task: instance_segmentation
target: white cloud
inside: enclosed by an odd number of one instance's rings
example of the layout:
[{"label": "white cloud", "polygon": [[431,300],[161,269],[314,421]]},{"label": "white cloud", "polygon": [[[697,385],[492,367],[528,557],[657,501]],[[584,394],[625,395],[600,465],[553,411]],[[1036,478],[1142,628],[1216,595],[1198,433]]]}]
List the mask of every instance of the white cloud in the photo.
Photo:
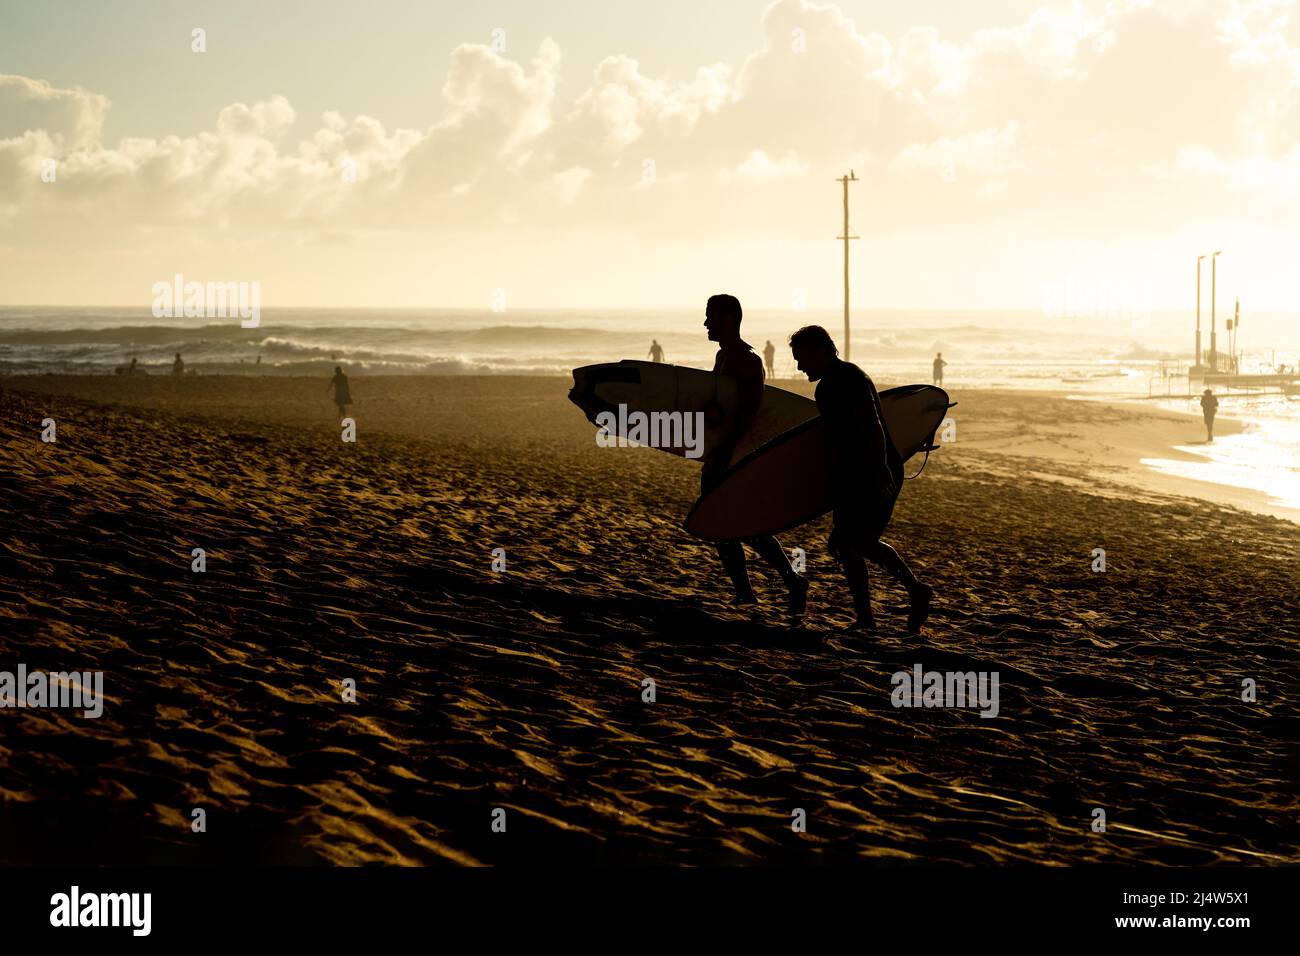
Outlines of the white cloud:
[{"label": "white cloud", "polygon": [[809,171],[810,165],[799,161],[797,155],[791,150],[778,159],[772,159],[763,150],[753,150],[745,160],[733,169],[723,169],[717,176],[719,182],[724,183],[762,184],[794,179],[804,175]]},{"label": "white cloud", "polygon": [[930,143],[908,145],[898,154],[893,165],[900,170],[920,170],[937,172],[946,180],[951,181],[960,176],[973,175],[985,179],[1005,177],[1024,168],[1024,163],[1017,155],[1020,127],[1016,121],[1010,121],[1003,127],[990,129],[959,137],[942,137]]},{"label": "white cloud", "polygon": [[77,89],[58,89],[43,81],[15,75],[0,75],[0,140],[18,137],[29,131],[42,131],[64,149],[75,149],[96,142],[99,138],[110,103],[107,97]]},{"label": "white cloud", "polygon": [[591,170],[583,167],[573,167],[555,174],[553,178],[556,189],[562,203],[566,205],[572,205],[578,197],[584,185],[591,175]]},{"label": "white cloud", "polygon": [[[451,50],[438,114],[422,129],[388,130],[372,117],[325,112],[317,127],[296,143],[285,141],[296,112],[280,95],[220,110],[211,129],[194,135],[101,142],[108,98],[23,77],[0,77],[0,228],[18,231],[25,219],[65,209],[125,229],[215,222],[234,228],[493,228],[503,216],[544,227],[563,209],[566,225],[633,229],[649,235],[694,235],[701,220],[739,231],[775,224],[821,234],[821,218],[794,188],[768,191],[766,213],[737,199],[748,189],[858,169],[878,227],[1001,215],[1009,221],[1051,213],[1058,228],[1097,214],[1093,186],[1103,176],[1117,228],[1238,208],[1243,193],[1278,199],[1249,205],[1252,214],[1275,219],[1296,215],[1295,158],[1300,136],[1300,52],[1288,43],[1290,0],[1206,3],[1177,14],[1143,2],[1048,2],[1019,25],[978,30],[966,38],[919,26],[893,40],[849,20],[834,4],[777,0],[762,15],[762,45],[736,67],[712,63],[684,80],[648,76],[629,54],[611,54],[568,102],[556,101],[562,59],[559,44],[547,38],[528,62],[517,62],[477,44]],[[60,160],[59,187],[41,190],[40,162]],[[936,178],[949,181],[941,204],[932,188]],[[650,184],[640,174],[647,159],[658,172]],[[1193,196],[1179,186],[1188,177],[1198,182]],[[346,163],[356,169],[355,183],[341,175]]]}]

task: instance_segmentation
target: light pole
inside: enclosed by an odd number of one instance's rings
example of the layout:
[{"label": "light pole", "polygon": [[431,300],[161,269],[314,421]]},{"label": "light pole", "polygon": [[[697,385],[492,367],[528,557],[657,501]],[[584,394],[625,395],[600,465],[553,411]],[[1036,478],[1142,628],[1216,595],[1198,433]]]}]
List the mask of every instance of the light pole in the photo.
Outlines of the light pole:
[{"label": "light pole", "polygon": [[1197,273],[1196,282],[1197,295],[1196,304],[1196,324],[1195,357],[1194,365],[1199,367],[1201,363],[1201,262],[1206,256],[1201,254],[1196,261],[1196,269]]},{"label": "light pole", "polygon": [[1222,252],[1217,251],[1211,255],[1212,267],[1212,322],[1210,346],[1210,368],[1211,372],[1217,372],[1217,332],[1216,309],[1217,274],[1217,258]]},{"label": "light pole", "polygon": [[849,223],[848,187],[850,182],[859,181],[852,169],[849,174],[838,179],[843,185],[843,233],[841,237],[836,237],[844,241],[844,360],[850,360],[850,310],[849,297],[850,293],[849,270],[849,241],[858,237],[851,235]]}]

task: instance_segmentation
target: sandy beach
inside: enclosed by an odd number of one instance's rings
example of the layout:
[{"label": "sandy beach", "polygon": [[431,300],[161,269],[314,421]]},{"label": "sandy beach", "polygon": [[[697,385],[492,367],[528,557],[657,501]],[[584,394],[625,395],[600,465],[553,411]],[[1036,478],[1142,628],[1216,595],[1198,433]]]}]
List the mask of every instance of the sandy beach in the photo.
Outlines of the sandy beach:
[{"label": "sandy beach", "polygon": [[[848,633],[849,597],[826,551],[827,519],[781,536],[785,548],[805,548],[813,592],[803,628],[782,619],[778,583],[750,561],[763,606],[754,613],[735,611],[713,549],[679,527],[698,490],[697,465],[647,449],[598,449],[562,378],[448,377],[353,379],[357,442],[344,444],[322,378],[43,376],[0,378],[0,669],[103,670],[107,703],[99,720],[53,710],[0,710],[0,862],[418,864],[953,862],[1276,864],[1300,860],[1300,528],[1292,522],[1188,495],[1203,490],[1145,479],[1137,459],[1198,438],[1199,421],[1172,413],[1020,392],[955,392],[958,433],[904,489],[887,536],[937,590],[934,611],[920,639],[905,634],[905,595],[876,576],[877,636]],[[923,668],[999,672],[1001,714],[891,707],[891,673]],[[190,832],[194,807],[207,810],[208,832]],[[507,810],[507,833],[492,832],[492,808]],[[1244,678],[1258,682],[1258,703],[1240,700]],[[192,548],[206,549],[206,572],[191,572]],[[790,831],[794,809],[807,811],[807,833]],[[43,419],[57,422],[57,443],[41,442]],[[1107,571],[1091,571],[1093,548],[1105,548]],[[1106,833],[1091,830],[1094,807],[1106,810]],[[655,680],[657,701],[642,702],[643,679]],[[340,700],[345,679],[356,681],[356,703]]]}]

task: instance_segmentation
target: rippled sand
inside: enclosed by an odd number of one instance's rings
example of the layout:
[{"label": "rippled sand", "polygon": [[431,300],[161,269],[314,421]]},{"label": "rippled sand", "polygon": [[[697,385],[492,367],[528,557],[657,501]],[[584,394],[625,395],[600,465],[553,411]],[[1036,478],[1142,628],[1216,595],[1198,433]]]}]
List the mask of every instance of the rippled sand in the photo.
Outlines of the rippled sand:
[{"label": "rippled sand", "polygon": [[[813,863],[830,861],[1277,863],[1300,859],[1300,531],[1295,524],[1106,484],[1060,456],[1031,460],[981,448],[982,423],[1015,418],[1030,430],[1053,415],[1050,400],[960,394],[964,441],[941,451],[905,489],[888,536],[937,589],[935,610],[921,640],[904,634],[905,596],[889,582],[877,585],[878,637],[845,634],[847,595],[825,552],[825,523],[782,536],[785,546],[806,548],[814,588],[807,627],[785,625],[774,580],[750,563],[766,606],[756,614],[733,612],[713,550],[679,530],[697,488],[695,465],[644,449],[598,449],[559,379],[356,379],[358,444],[341,444],[323,380],[189,378],[0,380],[0,669],[103,669],[108,700],[101,720],[49,710],[0,710],[0,861],[140,863]],[[920,664],[927,669],[998,671],[1002,714],[892,708],[890,674]],[[58,444],[39,442],[40,421],[58,420]],[[207,809],[208,833],[190,832],[191,808]],[[207,573],[190,572],[191,548],[207,549]],[[1246,677],[1259,682],[1259,703],[1239,700]],[[1107,573],[1089,570],[1094,547],[1107,549]],[[357,681],[358,703],[339,701],[344,678]],[[1091,832],[1094,807],[1106,809],[1107,833]],[[790,831],[795,808],[807,811],[807,834]],[[505,834],[490,829],[495,807],[507,810]],[[645,677],[657,682],[657,702],[641,701]],[[507,571],[491,570],[496,547],[505,548]]]}]

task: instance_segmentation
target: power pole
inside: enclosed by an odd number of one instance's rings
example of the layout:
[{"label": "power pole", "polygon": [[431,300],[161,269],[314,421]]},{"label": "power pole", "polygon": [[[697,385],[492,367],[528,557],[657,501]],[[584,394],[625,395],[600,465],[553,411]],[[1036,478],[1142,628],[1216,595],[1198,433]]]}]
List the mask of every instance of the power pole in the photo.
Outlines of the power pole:
[{"label": "power pole", "polygon": [[1202,255],[1196,259],[1197,275],[1196,287],[1197,291],[1196,308],[1196,329],[1194,365],[1199,367],[1201,362],[1201,262],[1206,256]]},{"label": "power pole", "polygon": [[1232,323],[1231,349],[1232,357],[1232,370],[1234,374],[1239,374],[1239,368],[1238,341],[1240,318],[1240,301],[1238,296],[1235,301],[1234,316]]},{"label": "power pole", "polygon": [[848,189],[849,183],[859,181],[852,169],[848,175],[840,177],[837,181],[841,182],[843,187],[843,234],[837,238],[843,240],[844,244],[844,358],[847,362],[850,357],[850,282],[849,273],[850,263],[849,240],[859,238],[852,235],[849,226],[849,216]]},{"label": "power pole", "polygon": [[1212,284],[1211,301],[1212,320],[1210,346],[1210,372],[1217,372],[1217,319],[1216,315],[1217,293],[1217,257],[1222,253],[1217,251],[1211,255],[1212,267]]}]

